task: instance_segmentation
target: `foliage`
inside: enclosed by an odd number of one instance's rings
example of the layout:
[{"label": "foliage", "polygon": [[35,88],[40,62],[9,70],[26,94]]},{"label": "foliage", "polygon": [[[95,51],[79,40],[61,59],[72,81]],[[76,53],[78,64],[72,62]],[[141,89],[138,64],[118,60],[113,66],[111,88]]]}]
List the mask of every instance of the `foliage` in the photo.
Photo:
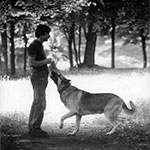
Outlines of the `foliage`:
[{"label": "foliage", "polygon": [[[127,0],[121,14],[122,14],[122,18],[121,16],[123,22],[118,28],[118,36],[120,37],[124,37],[125,41],[125,44],[130,43],[128,42],[135,44],[141,41],[139,37],[143,34],[146,38],[147,39],[148,39],[149,33],[149,1],[147,0],[138,1],[138,0],[133,1],[129,1]],[[144,29],[144,31],[142,34],[141,30]]]},{"label": "foliage", "polygon": [[[149,4],[148,0],[137,0],[133,1],[127,0],[118,0],[114,1],[104,0],[13,0],[15,1],[7,0],[2,0],[0,3],[1,10],[0,11],[1,18],[0,19],[0,30],[3,31],[4,30],[3,26],[7,24],[7,32],[9,40],[10,38],[10,22],[14,22],[15,26],[15,38],[18,37],[23,40],[22,36],[34,32],[35,26],[40,23],[46,23],[51,26],[57,26],[61,32],[65,35],[69,46],[68,51],[70,54],[69,59],[75,59],[78,65],[78,58],[81,64],[80,53],[81,41],[86,41],[86,45],[90,45],[92,40],[96,43],[96,38],[95,36],[100,35],[109,35],[112,31],[112,19],[114,19],[116,35],[119,38],[123,38],[126,44],[127,43],[131,42],[135,44],[141,41],[140,36],[144,36],[147,41],[149,38]],[[82,51],[86,54],[89,48],[89,53],[91,53],[91,57],[89,61],[93,60],[94,64],[95,43],[91,47],[89,46]],[[92,30],[89,32],[95,32],[96,35],[91,38],[93,39],[88,40],[89,25],[91,25]],[[28,40],[28,36],[24,41],[24,42]],[[83,56],[86,57],[86,55]]]}]

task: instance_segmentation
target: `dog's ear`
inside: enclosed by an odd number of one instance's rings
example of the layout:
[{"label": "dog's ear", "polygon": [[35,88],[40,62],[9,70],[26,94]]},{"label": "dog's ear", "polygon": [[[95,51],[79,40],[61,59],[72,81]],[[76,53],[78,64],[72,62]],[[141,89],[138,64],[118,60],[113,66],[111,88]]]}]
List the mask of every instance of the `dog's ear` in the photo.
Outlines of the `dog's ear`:
[{"label": "dog's ear", "polygon": [[50,75],[50,78],[55,82],[56,86],[58,82],[58,76],[56,72],[52,71]]},{"label": "dog's ear", "polygon": [[67,79],[70,84],[71,80],[69,79]]},{"label": "dog's ear", "polygon": [[52,70],[49,74],[51,78],[53,76],[58,77],[59,76],[60,78],[61,74],[54,70]]},{"label": "dog's ear", "polygon": [[58,74],[56,72],[52,70],[50,76],[56,76]]}]

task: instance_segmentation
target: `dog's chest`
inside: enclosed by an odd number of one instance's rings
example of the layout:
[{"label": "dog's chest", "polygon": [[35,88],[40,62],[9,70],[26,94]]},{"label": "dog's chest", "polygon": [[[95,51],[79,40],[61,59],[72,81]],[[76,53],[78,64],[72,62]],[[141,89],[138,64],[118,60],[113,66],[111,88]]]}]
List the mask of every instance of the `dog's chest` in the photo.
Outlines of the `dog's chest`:
[{"label": "dog's chest", "polygon": [[82,95],[82,91],[80,91],[76,88],[72,87],[69,89],[68,89],[61,94],[60,96],[61,100],[68,109],[75,109],[76,107],[76,110],[78,106],[77,106],[79,102],[79,100],[80,100]]}]

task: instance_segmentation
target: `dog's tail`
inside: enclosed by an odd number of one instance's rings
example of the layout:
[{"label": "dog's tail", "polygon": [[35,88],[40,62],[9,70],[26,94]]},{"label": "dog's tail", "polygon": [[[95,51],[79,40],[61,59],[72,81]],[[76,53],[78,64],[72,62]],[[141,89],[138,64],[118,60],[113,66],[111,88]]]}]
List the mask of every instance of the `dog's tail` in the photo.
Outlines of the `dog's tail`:
[{"label": "dog's tail", "polygon": [[125,113],[130,115],[134,114],[137,110],[137,109],[133,102],[131,100],[130,103],[131,109],[129,109],[125,103],[123,103],[122,108],[124,109]]}]

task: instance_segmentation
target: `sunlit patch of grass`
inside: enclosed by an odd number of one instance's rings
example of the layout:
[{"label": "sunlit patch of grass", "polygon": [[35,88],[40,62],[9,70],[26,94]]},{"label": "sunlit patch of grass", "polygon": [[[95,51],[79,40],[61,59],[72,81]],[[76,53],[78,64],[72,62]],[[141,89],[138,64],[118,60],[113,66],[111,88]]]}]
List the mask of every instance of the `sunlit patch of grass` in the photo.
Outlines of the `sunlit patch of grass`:
[{"label": "sunlit patch of grass", "polygon": [[137,112],[133,119],[134,119],[134,123],[135,122],[138,124],[144,125],[145,127],[149,125],[150,123],[150,99],[146,101],[142,100],[140,100],[142,101],[138,103],[140,103],[137,108],[138,111]]},{"label": "sunlit patch of grass", "polygon": [[[147,101],[141,100],[141,102],[137,107],[137,111],[136,113],[132,115],[128,115],[123,112],[125,111],[122,111],[120,115],[118,117],[116,121],[118,125],[117,130],[120,130],[121,132],[125,132],[129,130],[138,131],[138,130],[142,131],[141,130],[145,132],[150,133],[150,108],[149,110],[150,106],[150,100],[149,102]],[[112,126],[112,124],[105,118],[107,117],[103,118],[100,116],[99,115],[95,121],[96,126],[100,126],[101,128],[101,126],[107,128],[107,127],[111,128]]]},{"label": "sunlit patch of grass", "polygon": [[144,68],[146,69],[140,68],[113,68],[115,69],[108,67],[99,66],[95,65],[97,66],[90,68],[79,68],[75,67],[70,70],[66,69],[68,70],[61,70],[62,73],[66,75],[84,75],[82,76],[87,75],[95,75],[104,73],[117,74],[128,74],[126,73],[130,74],[134,72],[137,73],[141,74],[147,72],[149,72],[150,71],[149,68]]},{"label": "sunlit patch of grass", "polygon": [[[122,121],[121,121],[124,126],[131,126],[131,124],[143,126],[147,127],[150,122],[150,97],[149,90],[150,74],[148,69],[94,69],[86,69],[80,70],[77,69],[66,72],[68,71],[61,73],[72,81],[72,85],[77,87],[77,88],[85,90],[91,92],[109,92],[114,93],[120,96],[125,101],[128,106],[129,104],[129,100],[133,101],[137,107],[137,113],[130,117],[122,113]],[[28,115],[32,100],[32,88],[28,78],[27,80],[20,79],[17,81],[2,81],[2,85],[7,89],[3,93],[3,98],[1,103],[3,104],[3,112],[8,112],[11,110],[22,111]],[[58,119],[57,118],[67,111],[66,110],[60,100],[55,84],[49,78],[50,82],[47,91],[47,105],[45,121],[49,123],[50,120],[48,116],[49,114],[55,119],[57,123]],[[18,112],[14,114],[0,115],[2,130],[3,133],[21,133],[27,131],[27,117],[23,114]],[[99,124],[106,125],[106,122],[102,118],[98,116]],[[88,117],[85,117],[85,121],[89,119]],[[91,118],[93,119],[93,115]],[[20,103],[17,102],[20,101]]]}]

